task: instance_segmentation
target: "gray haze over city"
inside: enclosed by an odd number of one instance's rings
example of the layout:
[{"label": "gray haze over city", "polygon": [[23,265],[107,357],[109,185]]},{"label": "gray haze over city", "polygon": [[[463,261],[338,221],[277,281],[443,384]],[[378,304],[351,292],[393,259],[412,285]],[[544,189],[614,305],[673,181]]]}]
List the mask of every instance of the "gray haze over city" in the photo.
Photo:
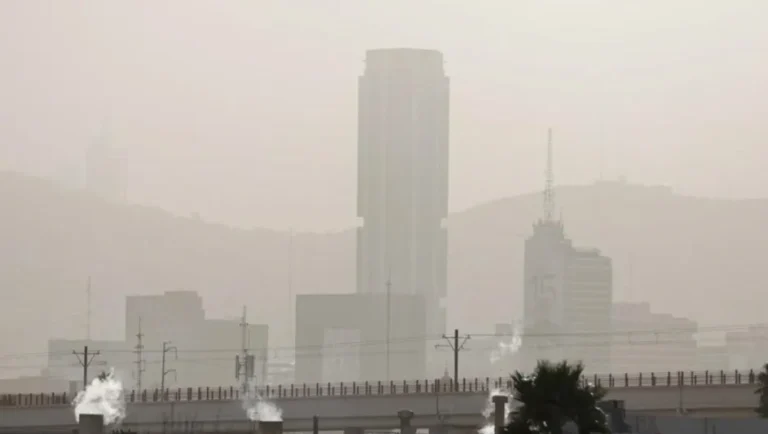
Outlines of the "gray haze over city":
[{"label": "gray haze over city", "polygon": [[[385,1],[80,2],[19,0],[0,2],[0,328],[0,375],[2,392],[52,391],[83,376],[74,354],[86,345],[135,383],[139,318],[145,354],[144,387],[159,387],[163,341],[179,349],[171,385],[234,385],[235,355],[240,355],[243,306],[247,306],[248,350],[260,355],[255,378],[273,383],[439,377],[453,370],[453,354],[441,334],[467,336],[461,376],[505,375],[541,357],[582,359],[590,372],[746,369],[760,367],[768,357],[764,311],[768,202],[768,123],[767,4],[751,1]],[[544,314],[532,300],[545,285],[556,300]],[[577,262],[592,271],[575,279]],[[589,345],[589,354],[571,349]]]}]

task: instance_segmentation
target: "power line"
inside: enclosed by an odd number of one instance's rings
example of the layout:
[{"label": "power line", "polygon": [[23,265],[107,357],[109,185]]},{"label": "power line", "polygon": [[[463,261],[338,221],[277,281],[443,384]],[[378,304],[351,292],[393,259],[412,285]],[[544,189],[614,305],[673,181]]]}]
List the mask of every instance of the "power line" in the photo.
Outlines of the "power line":
[{"label": "power line", "polygon": [[[468,333],[473,338],[485,337],[490,338],[518,337],[522,338],[551,337],[612,337],[646,335],[660,335],[682,333],[698,334],[734,331],[742,331],[749,328],[768,328],[768,323],[752,323],[746,324],[704,326],[696,328],[660,328],[597,332],[543,333]],[[327,344],[295,346],[281,346],[267,347],[269,351],[290,350],[307,350],[346,347],[364,347],[384,345],[387,340],[358,340]],[[58,351],[43,352],[15,353],[0,355],[0,360],[9,359],[46,357],[70,354],[70,352]],[[442,341],[445,336],[429,335],[420,335],[389,340],[394,343]],[[226,353],[239,352],[242,348],[189,348],[178,350],[178,353]],[[115,349],[111,350],[101,350],[100,353],[107,354],[134,353],[132,349]],[[143,354],[161,353],[163,350],[148,350],[144,349]]]},{"label": "power line", "polygon": [[[665,347],[665,346],[682,344],[690,342],[690,340],[667,340],[659,341],[655,340],[633,341],[630,343],[618,343],[608,340],[601,342],[565,344],[552,344],[546,346],[557,347],[562,347],[607,346],[615,345],[626,346],[632,346]],[[178,358],[175,363],[205,364],[209,363],[231,361],[231,358],[213,357],[205,357],[203,358]],[[380,350],[370,351],[354,351],[335,353],[338,355],[349,355],[374,356],[384,354],[385,351]],[[740,343],[747,343],[768,342],[768,336],[764,337],[742,338],[736,338],[731,342]],[[0,369],[30,369],[34,368],[41,369],[47,367],[43,365],[0,365]],[[414,354],[420,352],[419,350],[392,350],[392,354]],[[322,357],[322,352],[296,355],[299,358],[307,358]],[[161,360],[146,361],[147,364],[158,364],[163,362]],[[129,364],[132,362],[126,362],[115,366]],[[678,347],[672,348],[677,351]],[[89,355],[94,355],[94,353],[89,353]]]}]

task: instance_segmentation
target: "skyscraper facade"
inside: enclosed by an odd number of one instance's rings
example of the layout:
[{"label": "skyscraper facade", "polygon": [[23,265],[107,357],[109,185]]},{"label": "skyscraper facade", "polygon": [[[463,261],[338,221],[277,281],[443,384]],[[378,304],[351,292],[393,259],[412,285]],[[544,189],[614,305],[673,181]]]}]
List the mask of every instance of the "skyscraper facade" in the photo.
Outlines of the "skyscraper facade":
[{"label": "skyscraper facade", "polygon": [[427,327],[430,333],[442,333],[445,329],[445,315],[440,303],[446,292],[447,258],[447,233],[445,227],[448,199],[449,111],[449,80],[444,73],[442,52],[433,50],[411,49],[381,49],[367,51],[365,73],[359,80],[358,137],[358,188],[357,215],[362,221],[357,233],[357,291],[361,293],[379,293],[389,291],[396,294],[423,295],[427,308]]}]

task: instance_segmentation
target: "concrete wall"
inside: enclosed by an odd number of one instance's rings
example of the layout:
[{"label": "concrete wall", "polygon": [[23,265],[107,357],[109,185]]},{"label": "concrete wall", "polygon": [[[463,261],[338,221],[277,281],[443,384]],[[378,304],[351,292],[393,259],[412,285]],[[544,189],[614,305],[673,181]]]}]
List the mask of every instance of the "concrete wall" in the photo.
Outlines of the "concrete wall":
[{"label": "concrete wall", "polygon": [[[285,399],[274,401],[282,409],[287,431],[291,423],[310,426],[312,416],[317,415],[327,420],[332,418],[337,424],[348,423],[352,426],[373,428],[396,422],[396,412],[402,409],[410,409],[421,417],[415,419],[414,424],[423,423],[427,426],[443,416],[461,419],[465,423],[483,424],[482,411],[486,408],[488,397],[485,393],[461,394],[422,394],[367,396],[340,396]],[[753,386],[697,386],[684,390],[684,407],[689,410],[687,419],[694,419],[693,427],[702,427],[704,417],[722,418],[726,416],[753,419],[757,400]],[[126,423],[158,423],[168,422],[244,420],[246,414],[239,401],[194,401],[192,402],[132,404],[128,406]],[[655,416],[654,421],[676,421],[675,414],[680,392],[674,388],[658,387],[612,389],[606,399],[624,400],[627,411],[627,423],[638,425],[643,420],[631,418],[638,414]],[[27,426],[67,426],[74,423],[73,408],[67,404],[51,407],[26,408],[0,407],[0,427]],[[718,429],[719,434],[749,434],[749,431],[726,431]],[[656,433],[675,433],[679,431],[662,429]]]}]

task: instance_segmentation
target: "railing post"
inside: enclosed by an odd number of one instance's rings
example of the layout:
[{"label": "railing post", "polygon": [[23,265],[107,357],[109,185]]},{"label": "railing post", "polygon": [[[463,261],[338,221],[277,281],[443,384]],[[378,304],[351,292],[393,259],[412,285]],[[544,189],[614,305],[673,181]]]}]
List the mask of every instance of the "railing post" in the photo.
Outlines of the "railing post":
[{"label": "railing post", "polygon": [[640,372],[638,378],[638,386],[641,387],[643,386],[643,376],[642,372]]},{"label": "railing post", "polygon": [[628,373],[625,373],[624,376],[624,386],[627,387],[629,386],[628,381]]},{"label": "railing post", "polygon": [[656,386],[656,380],[655,373],[652,372],[651,375],[651,386]]}]

